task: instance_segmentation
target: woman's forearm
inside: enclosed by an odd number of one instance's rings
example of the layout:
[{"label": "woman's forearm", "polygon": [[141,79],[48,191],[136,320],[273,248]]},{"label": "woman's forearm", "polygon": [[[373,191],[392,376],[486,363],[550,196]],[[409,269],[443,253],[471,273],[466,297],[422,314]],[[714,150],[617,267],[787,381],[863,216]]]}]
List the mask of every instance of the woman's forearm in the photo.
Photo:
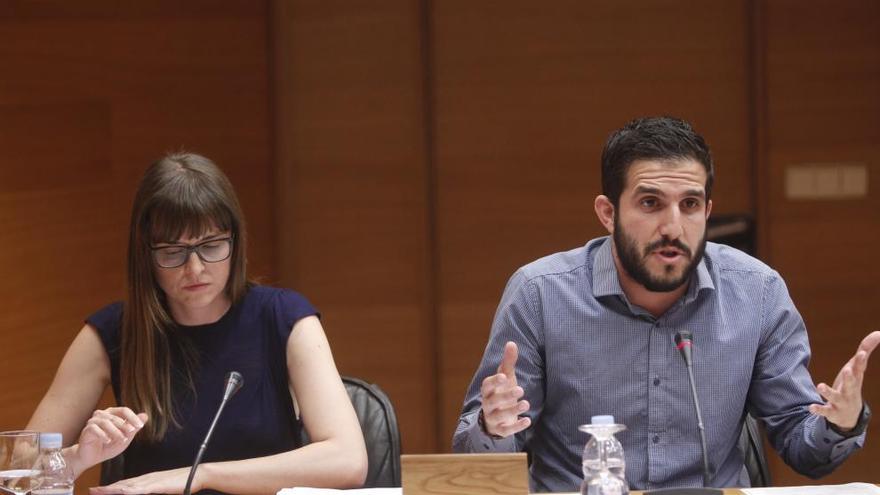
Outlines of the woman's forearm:
[{"label": "woman's forearm", "polygon": [[365,450],[345,447],[352,444],[333,440],[328,440],[310,444],[296,450],[270,456],[245,460],[203,464],[198,468],[196,479],[199,489],[209,489],[238,494],[274,494],[282,488],[300,486],[338,488],[356,488],[362,486],[367,473],[367,456]]}]

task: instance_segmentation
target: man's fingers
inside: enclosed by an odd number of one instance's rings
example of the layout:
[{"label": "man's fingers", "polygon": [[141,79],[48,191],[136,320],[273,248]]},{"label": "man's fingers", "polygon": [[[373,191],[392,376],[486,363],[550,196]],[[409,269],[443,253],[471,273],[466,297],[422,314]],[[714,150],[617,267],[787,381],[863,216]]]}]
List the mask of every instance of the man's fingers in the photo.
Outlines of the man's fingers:
[{"label": "man's fingers", "polygon": [[515,367],[518,356],[518,347],[514,342],[508,341],[505,345],[501,363],[498,369],[498,373],[502,373],[512,380],[516,380],[515,371]]},{"label": "man's fingers", "polygon": [[495,375],[485,378],[481,384],[482,412],[486,430],[492,434],[506,437],[528,428],[531,423],[530,419],[519,416],[527,411],[530,407],[527,401],[519,399],[525,395],[523,388],[517,385],[515,368],[518,357],[518,348],[515,342],[507,341],[504,347],[502,358]]},{"label": "man's fingers", "polygon": [[866,359],[869,358],[871,353],[880,345],[880,331],[873,331],[862,340],[859,346],[859,351],[866,351]]},{"label": "man's fingers", "polygon": [[493,410],[487,409],[484,405],[483,412],[486,430],[495,435],[506,436],[519,432],[526,428],[530,425],[530,421],[522,421],[526,418],[519,417],[528,411],[530,406],[528,401],[522,400],[503,407],[497,408]]},{"label": "man's fingers", "polygon": [[867,351],[859,350],[853,358],[851,367],[853,372],[856,376],[863,376],[867,366],[869,354]]},{"label": "man's fingers", "polygon": [[522,400],[523,401],[518,401],[507,404],[503,407],[499,407],[491,411],[484,409],[484,414],[495,419],[494,423],[506,423],[510,422],[521,414],[527,412],[529,408],[529,404],[528,401]]},{"label": "man's fingers", "polygon": [[499,425],[495,430],[495,434],[505,437],[512,435],[524,430],[529,427],[531,423],[530,418],[526,417],[522,417],[513,422]]},{"label": "man's fingers", "polygon": [[838,389],[843,397],[852,400],[861,399],[861,392],[863,373],[855,369],[844,369],[842,372],[842,386]]},{"label": "man's fingers", "polygon": [[820,394],[827,402],[832,404],[838,402],[842,399],[842,395],[840,391],[833,388],[824,383],[822,383],[817,386],[817,390]]},{"label": "man's fingers", "polygon": [[511,424],[522,414],[528,411],[530,406],[529,401],[522,400],[509,404],[504,407],[500,407],[493,410],[488,410],[484,408],[484,414],[487,422],[489,422],[495,425],[500,424]]},{"label": "man's fingers", "polygon": [[828,417],[828,415],[832,413],[833,409],[831,406],[822,404],[813,404],[809,406],[809,411],[813,414],[821,416]]},{"label": "man's fingers", "polygon": [[[481,391],[482,395],[482,408],[487,411],[492,411],[504,409],[511,407],[516,404],[517,400],[524,396],[524,390],[518,386],[509,387],[505,385],[495,386],[489,385]],[[497,375],[502,377],[504,375]]]},{"label": "man's fingers", "polygon": [[481,394],[484,401],[493,395],[496,395],[499,391],[512,388],[516,384],[509,384],[507,377],[503,374],[499,373],[499,374],[489,376],[484,379],[481,385]]}]

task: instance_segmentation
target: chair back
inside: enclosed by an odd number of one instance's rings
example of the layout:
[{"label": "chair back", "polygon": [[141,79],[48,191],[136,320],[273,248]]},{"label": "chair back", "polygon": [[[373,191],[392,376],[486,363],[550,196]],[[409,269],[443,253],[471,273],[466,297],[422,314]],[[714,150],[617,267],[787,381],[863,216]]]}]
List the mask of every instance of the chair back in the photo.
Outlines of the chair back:
[{"label": "chair back", "polygon": [[749,414],[746,415],[738,445],[743,454],[745,467],[749,476],[752,487],[767,487],[771,486],[771,480],[762,436],[757,421]]},{"label": "chair back", "polygon": [[[363,434],[368,457],[368,472],[363,488],[401,487],[401,467],[400,463],[401,447],[400,435],[395,412],[388,396],[378,386],[356,378],[343,376],[342,380],[356,414]],[[301,433],[301,445],[307,445],[311,440],[303,427]]]},{"label": "chair back", "polygon": [[350,377],[341,377],[350,398],[363,433],[368,457],[368,472],[364,488],[401,487],[401,442],[398,424],[395,412],[389,398],[377,385],[367,383],[359,379]]},{"label": "chair back", "polygon": [[99,482],[100,486],[106,486],[124,478],[124,453],[121,453],[113,458],[104,461],[101,465]]}]

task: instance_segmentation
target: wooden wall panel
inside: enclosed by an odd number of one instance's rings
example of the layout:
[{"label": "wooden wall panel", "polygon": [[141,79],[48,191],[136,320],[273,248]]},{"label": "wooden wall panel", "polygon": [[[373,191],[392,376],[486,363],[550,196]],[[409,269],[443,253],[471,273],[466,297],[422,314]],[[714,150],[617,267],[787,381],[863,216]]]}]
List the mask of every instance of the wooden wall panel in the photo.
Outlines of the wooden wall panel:
[{"label": "wooden wall panel", "polygon": [[[808,327],[813,351],[811,371],[815,380],[830,382],[855,349],[863,336],[878,327],[872,310],[880,297],[876,281],[880,275],[876,260],[876,248],[880,240],[880,103],[880,4],[871,0],[797,2],[785,0],[766,2],[762,14],[766,28],[766,113],[767,209],[761,212],[761,219],[767,223],[769,251],[765,255],[783,275]],[[868,170],[868,195],[864,198],[841,200],[789,200],[784,193],[785,168],[802,163],[839,163],[843,162],[864,163]],[[870,432],[865,448],[822,482],[875,481],[880,448]],[[880,404],[880,366],[875,352],[865,382],[864,397],[870,404]],[[793,473],[774,457],[773,474],[777,484],[814,483]]]},{"label": "wooden wall panel", "polygon": [[444,1],[432,3],[436,133],[438,296],[440,334],[441,446],[448,450],[464,393],[484,348],[493,315],[506,280],[516,268],[543,255],[573,248],[604,232],[593,213],[593,198],[600,193],[599,159],[607,134],[635,117],[670,113],[690,120],[712,146],[719,173],[714,197],[716,213],[752,213],[750,151],[747,4],[741,1],[708,3],[696,1],[628,2],[609,1],[536,3]]},{"label": "wooden wall panel", "polygon": [[[188,149],[210,156],[229,174],[239,194],[251,228],[250,255],[252,274],[274,279],[274,230],[269,100],[268,11],[264,2],[226,0],[203,5],[163,1],[128,3],[100,1],[74,5],[64,1],[3,2],[0,8],[0,223],[3,243],[0,252],[0,301],[0,337],[9,352],[0,361],[0,429],[22,428],[47,388],[62,355],[87,315],[105,304],[122,297],[128,219],[134,186],[149,163],[169,150]],[[96,470],[77,482],[79,492],[97,483]]]},{"label": "wooden wall panel", "polygon": [[[830,380],[871,324],[870,303],[878,299],[871,247],[878,244],[877,184],[880,135],[880,39],[877,4],[871,0],[796,2],[791,0],[704,2],[694,0],[525,2],[398,1],[378,3],[309,0],[178,2],[158,0],[125,4],[103,0],[80,4],[52,0],[43,2],[11,1],[0,4],[0,226],[4,242],[0,252],[0,297],[11,310],[0,313],[0,336],[17,347],[13,358],[1,360],[0,429],[22,426],[47,386],[58,360],[87,313],[121,294],[128,211],[134,186],[149,161],[166,151],[187,148],[214,158],[229,174],[241,197],[251,229],[251,272],[265,281],[299,289],[320,307],[341,372],[379,383],[391,396],[398,411],[406,453],[447,451],[463,395],[481,354],[500,293],[513,269],[540,256],[579,245],[602,232],[590,206],[599,189],[599,155],[607,133],[636,116],[667,113],[690,119],[712,145],[718,167],[715,213],[757,213],[764,234],[762,255],[784,275],[811,331],[816,380]],[[798,162],[865,162],[869,171],[868,198],[844,201],[789,201],[783,195],[784,167]],[[877,450],[872,441],[827,482],[868,480]],[[773,474],[779,484],[813,482],[793,475],[777,459]],[[869,370],[866,399],[879,404],[876,363]],[[757,55],[764,63],[754,72],[750,58]],[[753,177],[753,154],[764,167]]]},{"label": "wooden wall panel", "polygon": [[405,453],[435,451],[435,386],[430,274],[428,171],[424,135],[423,64],[421,38],[422,11],[418,2],[402,1],[366,3],[315,1],[276,1],[277,139],[280,275],[285,284],[299,288],[321,309],[340,372],[375,382],[388,392],[397,410]]}]

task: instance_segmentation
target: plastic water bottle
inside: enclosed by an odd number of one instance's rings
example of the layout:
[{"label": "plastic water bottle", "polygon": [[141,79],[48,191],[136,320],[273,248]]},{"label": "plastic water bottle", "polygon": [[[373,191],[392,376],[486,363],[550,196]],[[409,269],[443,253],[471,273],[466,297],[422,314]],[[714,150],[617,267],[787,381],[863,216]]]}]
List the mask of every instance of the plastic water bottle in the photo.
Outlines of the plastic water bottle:
[{"label": "plastic water bottle", "polygon": [[72,470],[66,463],[61,453],[62,443],[62,433],[40,433],[40,455],[37,462],[38,477],[36,487],[31,491],[32,495],[72,495],[74,487],[74,478]]},{"label": "plastic water bottle", "polygon": [[578,429],[591,435],[584,449],[582,457],[582,464],[584,479],[581,488],[581,495],[628,495],[629,491],[625,476],[625,464],[623,447],[613,434],[626,429],[624,425],[615,423],[613,416],[607,415],[591,417],[591,424],[582,425]]}]

